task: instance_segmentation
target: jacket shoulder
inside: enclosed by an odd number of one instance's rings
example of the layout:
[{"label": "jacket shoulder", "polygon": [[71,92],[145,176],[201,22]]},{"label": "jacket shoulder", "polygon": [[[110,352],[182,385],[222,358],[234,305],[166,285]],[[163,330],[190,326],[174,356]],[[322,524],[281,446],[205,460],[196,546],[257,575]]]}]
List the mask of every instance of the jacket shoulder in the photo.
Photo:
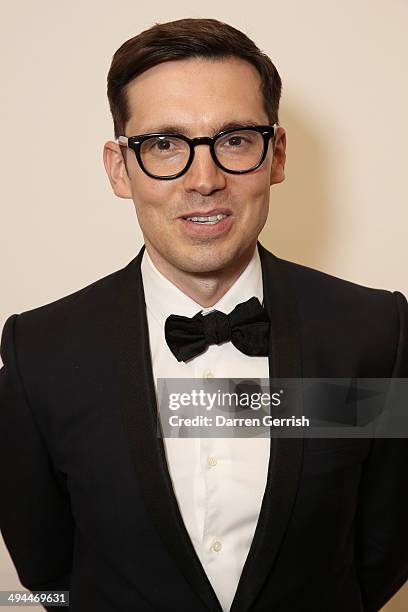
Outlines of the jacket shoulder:
[{"label": "jacket shoulder", "polygon": [[118,277],[122,270],[120,269],[100,278],[77,290],[47,303],[21,312],[18,317],[33,320],[47,319],[54,316],[62,316],[67,312],[72,309],[78,308],[82,306],[87,302],[92,302],[97,299],[108,295],[113,289],[116,283]]},{"label": "jacket shoulder", "polygon": [[317,318],[334,320],[339,324],[343,323],[349,326],[354,322],[355,330],[371,328],[381,336],[381,330],[392,328],[393,333],[398,333],[400,313],[406,314],[407,302],[405,296],[398,291],[392,291],[385,289],[365,286],[297,263],[277,258],[280,265],[285,273],[285,277],[298,303],[300,312],[311,320]]},{"label": "jacket shoulder", "polygon": [[283,259],[277,257],[276,259],[285,271],[286,276],[294,288],[306,290],[309,292],[312,290],[319,290],[322,292],[338,292],[339,295],[350,296],[364,296],[371,300],[381,296],[389,298],[392,293],[391,291],[384,289],[372,287],[356,283],[352,281],[335,276],[329,273],[294,262]]},{"label": "jacket shoulder", "polygon": [[364,372],[364,376],[390,376],[397,361],[401,361],[398,354],[404,350],[404,372],[408,364],[407,352],[408,304],[402,292],[364,286],[300,264],[277,258],[297,304],[305,345],[314,347],[314,353],[322,353],[322,363],[333,361],[335,353],[342,357],[343,362],[354,363],[357,371]]},{"label": "jacket shoulder", "polygon": [[96,336],[107,327],[112,319],[112,315],[118,282],[122,268],[94,281],[78,290],[50,302],[8,317],[3,327],[1,343],[1,355],[4,363],[8,347],[13,340],[23,352],[30,354],[33,359],[46,352],[53,354],[58,353],[70,344],[85,341],[90,334]]}]

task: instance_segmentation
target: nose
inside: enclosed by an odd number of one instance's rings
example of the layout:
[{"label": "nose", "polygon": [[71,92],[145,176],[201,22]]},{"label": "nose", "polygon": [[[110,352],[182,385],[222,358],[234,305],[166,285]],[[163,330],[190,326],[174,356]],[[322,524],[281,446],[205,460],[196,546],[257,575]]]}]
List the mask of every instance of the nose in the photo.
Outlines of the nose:
[{"label": "nose", "polygon": [[226,184],[226,175],[215,163],[213,159],[208,145],[200,145],[195,146],[195,152],[193,161],[189,169],[183,177],[184,188],[188,192],[196,191],[203,195],[209,195],[216,191],[224,188]]}]

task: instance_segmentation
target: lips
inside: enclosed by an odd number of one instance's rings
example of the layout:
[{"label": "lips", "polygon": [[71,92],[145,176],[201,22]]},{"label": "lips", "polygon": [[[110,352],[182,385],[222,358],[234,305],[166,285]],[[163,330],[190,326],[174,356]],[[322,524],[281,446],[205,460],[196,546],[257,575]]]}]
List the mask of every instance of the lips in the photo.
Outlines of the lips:
[{"label": "lips", "polygon": [[185,219],[188,217],[205,217],[214,216],[218,214],[222,214],[228,216],[232,214],[231,210],[227,208],[215,208],[217,209],[205,210],[196,210],[190,211],[181,215],[180,218]]},{"label": "lips", "polygon": [[[232,214],[227,214],[224,218],[214,223],[203,223],[190,221],[183,217],[181,217],[177,220],[180,224],[181,230],[186,238],[196,240],[204,239],[206,241],[211,238],[218,239],[228,234],[233,226],[233,220],[234,218]],[[192,216],[215,216],[215,214],[225,214],[221,212],[215,213],[212,210],[210,215],[207,211],[204,215],[202,211],[196,211],[190,215]]]}]

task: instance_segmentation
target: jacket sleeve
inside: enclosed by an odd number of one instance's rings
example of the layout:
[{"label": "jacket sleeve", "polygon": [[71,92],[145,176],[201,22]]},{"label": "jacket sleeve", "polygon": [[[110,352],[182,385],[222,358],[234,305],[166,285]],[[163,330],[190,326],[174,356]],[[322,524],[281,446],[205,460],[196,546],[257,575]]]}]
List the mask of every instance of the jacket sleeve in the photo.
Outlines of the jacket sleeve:
[{"label": "jacket sleeve", "polygon": [[[356,521],[356,561],[365,612],[375,612],[381,609],[408,578],[408,438],[382,438],[374,439],[363,470]],[[392,377],[397,378],[408,378],[408,302],[400,292],[393,292],[395,300],[399,323],[399,337]],[[404,398],[404,402],[408,411],[408,398]]]},{"label": "jacket sleeve", "polygon": [[[62,475],[54,470],[51,460],[24,389],[24,382],[19,371],[18,350],[15,341],[19,315],[13,315],[5,322],[1,343],[1,355],[3,366],[0,371],[0,483],[1,487],[0,526],[4,541],[15,566],[22,585],[30,590],[69,590],[73,543],[74,525],[69,502]],[[45,606],[48,611],[57,607]]]}]

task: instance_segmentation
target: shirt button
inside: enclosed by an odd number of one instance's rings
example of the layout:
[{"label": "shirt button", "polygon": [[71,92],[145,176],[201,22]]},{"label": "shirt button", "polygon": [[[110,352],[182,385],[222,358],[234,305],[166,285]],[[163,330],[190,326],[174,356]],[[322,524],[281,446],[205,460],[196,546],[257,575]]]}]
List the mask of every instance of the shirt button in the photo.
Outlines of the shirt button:
[{"label": "shirt button", "polygon": [[209,370],[206,370],[204,373],[204,377],[208,379],[213,378],[214,378],[214,374]]},{"label": "shirt button", "polygon": [[207,460],[208,465],[212,467],[217,465],[217,458],[213,456],[209,456],[208,455]]},{"label": "shirt button", "polygon": [[215,541],[212,545],[212,547],[213,551],[218,552],[221,550],[222,546],[222,545],[220,541]]}]

